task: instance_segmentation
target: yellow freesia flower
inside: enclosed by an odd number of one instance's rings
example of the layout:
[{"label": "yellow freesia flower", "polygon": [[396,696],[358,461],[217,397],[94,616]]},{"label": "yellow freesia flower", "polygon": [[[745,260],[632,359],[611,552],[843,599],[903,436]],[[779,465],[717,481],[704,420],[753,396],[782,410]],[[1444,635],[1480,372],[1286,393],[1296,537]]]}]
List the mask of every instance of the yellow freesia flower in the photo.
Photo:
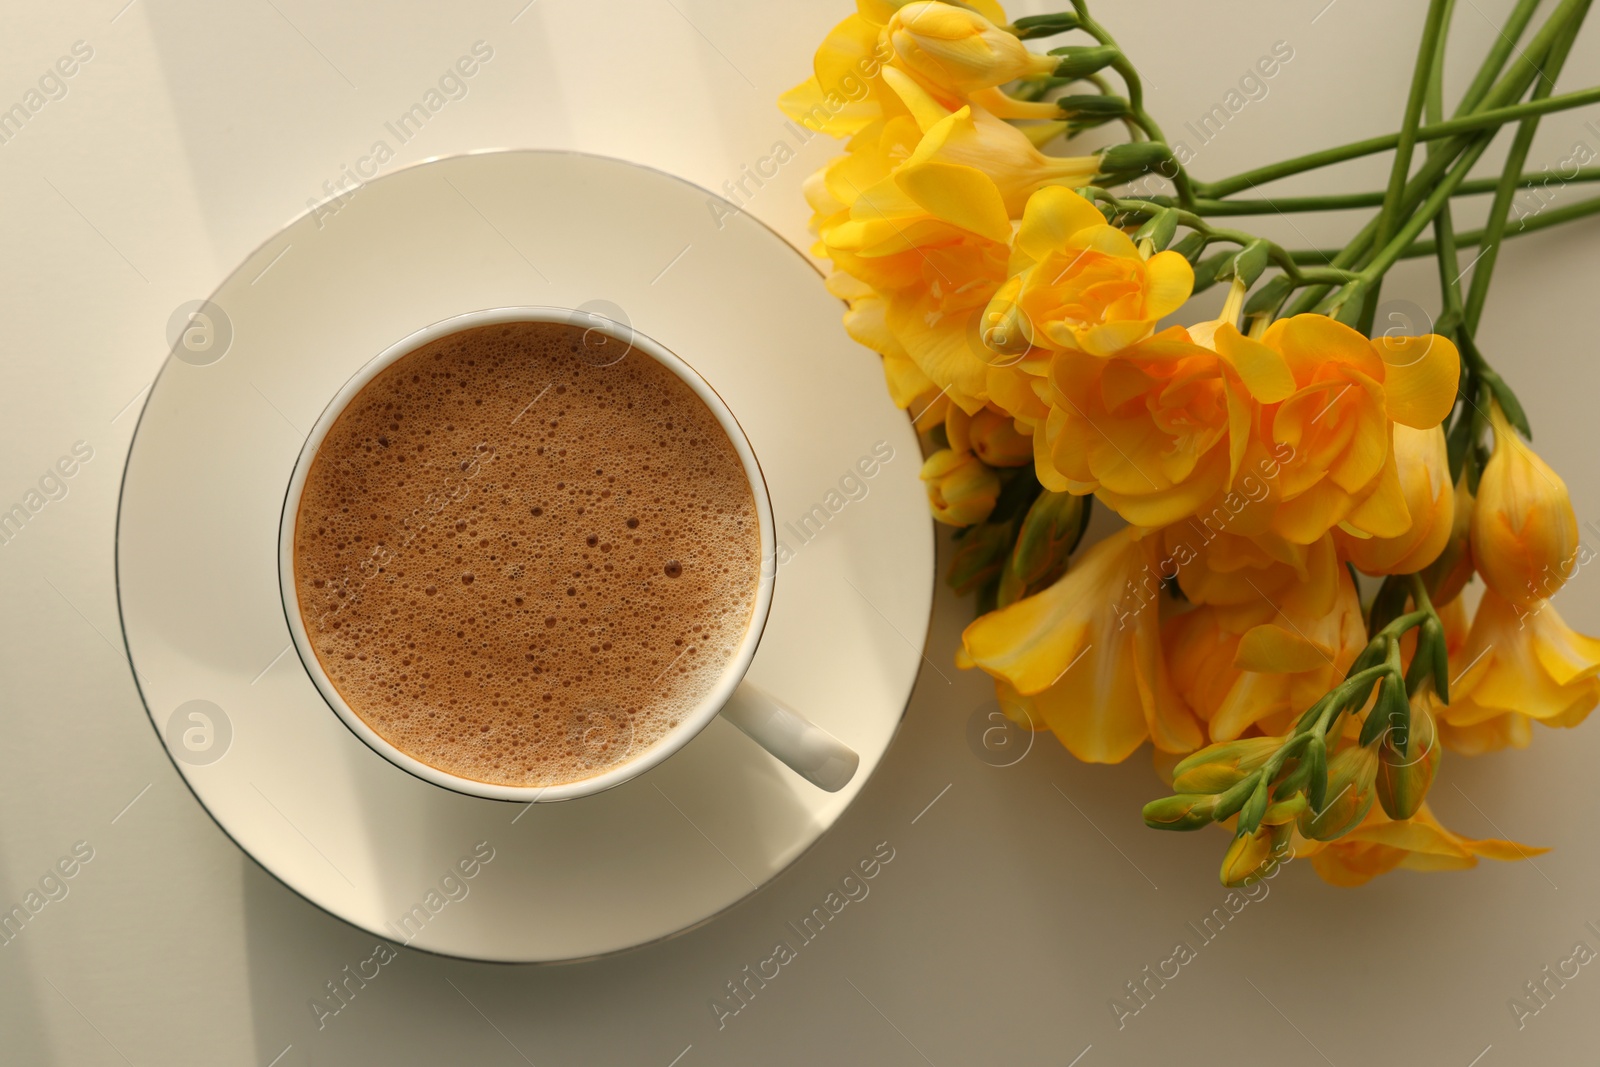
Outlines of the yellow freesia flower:
[{"label": "yellow freesia flower", "polygon": [[894,53],[894,62],[934,92],[946,92],[966,97],[1020,78],[1052,75],[1060,61],[1055,57],[1031,52],[1016,35],[1001,29],[976,11],[943,3],[918,0],[904,5],[891,16],[884,33]]},{"label": "yellow freesia flower", "polygon": [[894,53],[882,33],[884,22],[876,22],[859,12],[846,17],[829,31],[814,56],[812,77],[779,96],[779,108],[793,120],[816,131],[843,138],[883,120],[906,113],[904,104],[882,78],[882,69]]},{"label": "yellow freesia flower", "polygon": [[1325,842],[1294,839],[1295,857],[1309,857],[1318,875],[1333,885],[1354,887],[1397,868],[1426,871],[1463,869],[1476,866],[1480,857],[1511,862],[1542,854],[1549,850],[1499,839],[1468,839],[1443,828],[1426,803],[1409,819],[1398,821],[1391,819],[1380,805],[1372,805],[1361,825],[1336,840]]},{"label": "yellow freesia flower", "polygon": [[1008,245],[1012,236],[1011,220],[1022,215],[1029,196],[1048,185],[1085,185],[1099,169],[1097,158],[1044,156],[1018,128],[971,104],[949,113],[913,83],[890,68],[885,79],[917,104],[912,110],[923,133],[914,150],[887,177],[862,191],[850,208],[849,220],[831,228],[825,238],[828,247],[867,257],[887,255],[950,239],[952,228]]},{"label": "yellow freesia flower", "polygon": [[[1454,724],[1436,699],[1429,705],[1440,740],[1445,747],[1465,755],[1479,755],[1509,747],[1526,748],[1532,742],[1531,719],[1519,712],[1507,712],[1467,725]],[[1466,694],[1488,667],[1484,656],[1473,662],[1462,656],[1472,629],[1464,598],[1457,596],[1436,609],[1443,625],[1449,664],[1451,694],[1453,699],[1464,701]],[[1457,491],[1464,490],[1464,484],[1458,484]]]},{"label": "yellow freesia flower", "polygon": [[1409,532],[1413,523],[1399,476],[1392,436],[1395,423],[1425,430],[1439,425],[1455,403],[1460,358],[1453,344],[1440,336],[1368,338],[1325,315],[1305,314],[1275,321],[1258,340],[1241,338],[1226,325],[1217,332],[1218,350],[1232,349],[1236,362],[1265,358],[1273,352],[1293,373],[1293,392],[1261,413],[1259,438],[1246,460],[1262,454],[1287,454],[1276,477],[1270,480],[1270,499],[1247,510],[1236,532],[1248,535],[1269,532],[1297,543],[1311,543],[1342,523],[1355,535],[1399,539]]},{"label": "yellow freesia flower", "polygon": [[1481,474],[1472,521],[1473,557],[1487,585],[1503,599],[1526,607],[1550,597],[1563,585],[1577,564],[1578,526],[1567,489],[1561,478],[1516,435],[1497,403],[1492,402],[1489,414],[1496,447]]},{"label": "yellow freesia flower", "polygon": [[835,228],[850,221],[852,209],[864,191],[885,180],[909,156],[921,139],[921,131],[909,116],[899,116],[871,124],[850,137],[843,154],[832,159],[806,179],[803,192],[812,210],[811,228],[822,240],[813,250],[820,256],[829,256],[828,237]]},{"label": "yellow freesia flower", "polygon": [[1053,103],[1020,101],[1006,95],[997,87],[1016,78],[1051,74],[1059,60],[1030,52],[1016,36],[998,28],[1008,21],[1000,5],[985,1],[955,6],[939,3],[865,2],[830,31],[814,55],[813,76],[779,96],[779,108],[796,122],[832,136],[846,138],[873,124],[905,113],[905,106],[882,75],[888,65],[915,81],[949,111],[973,102],[999,118],[1058,119],[1061,110]]},{"label": "yellow freesia flower", "polygon": [[1074,756],[1087,762],[1119,763],[1149,738],[1161,750],[1186,753],[1202,743],[1199,726],[1172,690],[1161,654],[1157,604],[1141,598],[1138,584],[1147,570],[1154,545],[1139,540],[1137,530],[1125,528],[1085,550],[1060,580],[1040,593],[978,618],[963,633],[963,663],[979,666],[998,680],[1002,706],[1018,708],[1028,720],[1048,726]]},{"label": "yellow freesia flower", "polygon": [[964,526],[983,521],[993,509],[1001,487],[995,471],[969,452],[944,449],[929,456],[919,473],[925,485],[934,519],[950,525]]},{"label": "yellow freesia flower", "polygon": [[829,291],[847,302],[848,308],[843,318],[846,333],[855,341],[880,354],[889,393],[896,405],[919,415],[934,402],[939,390],[910,357],[886,323],[888,299],[864,282],[842,271],[834,271],[825,282]]},{"label": "yellow freesia flower", "polygon": [[[1035,430],[1036,472],[1047,489],[1093,494],[1132,524],[1147,527],[1162,527],[1195,514],[1202,505],[1226,494],[1244,459],[1259,405],[1282,399],[1293,385],[1283,361],[1267,349],[1259,360],[1235,361],[1226,341],[1215,351],[1195,343],[1182,327],[1172,327],[1107,359],[1074,350],[1062,351],[1051,364],[1048,399],[1053,408],[1040,433]],[[1218,335],[1239,338],[1232,326],[1224,326]]]},{"label": "yellow freesia flower", "polygon": [[1050,186],[1029,198],[1013,246],[1010,270],[1013,276],[988,305],[986,323],[1018,322],[1026,343],[1083,351],[1096,356],[1110,356],[1151,335],[1156,321],[1180,307],[1192,294],[1194,271],[1183,255],[1167,250],[1146,258],[1127,234],[1108,223],[1097,207],[1071,189]]},{"label": "yellow freesia flower", "polygon": [[1511,714],[1522,715],[1550,726],[1576,726],[1600,701],[1600,640],[1572,631],[1548,600],[1514,605],[1491,587],[1485,591],[1460,654],[1462,677],[1451,682],[1451,704],[1438,712],[1444,723],[1454,727],[1472,727]]},{"label": "yellow freesia flower", "polygon": [[1433,563],[1444,550],[1450,538],[1456,514],[1454,492],[1450,477],[1445,434],[1442,426],[1420,429],[1396,422],[1393,429],[1393,451],[1401,491],[1411,523],[1405,533],[1391,537],[1360,536],[1343,528],[1335,528],[1334,536],[1342,554],[1360,570],[1373,575],[1416,573]]},{"label": "yellow freesia flower", "polygon": [[1330,537],[1310,547],[1304,577],[1269,597],[1264,590],[1252,590],[1253,599],[1229,606],[1202,605],[1171,615],[1163,625],[1163,642],[1174,688],[1205,726],[1212,742],[1235,740],[1253,729],[1266,733],[1284,732],[1294,719],[1340,681],[1368,640],[1359,599],[1351,578],[1334,551]]}]

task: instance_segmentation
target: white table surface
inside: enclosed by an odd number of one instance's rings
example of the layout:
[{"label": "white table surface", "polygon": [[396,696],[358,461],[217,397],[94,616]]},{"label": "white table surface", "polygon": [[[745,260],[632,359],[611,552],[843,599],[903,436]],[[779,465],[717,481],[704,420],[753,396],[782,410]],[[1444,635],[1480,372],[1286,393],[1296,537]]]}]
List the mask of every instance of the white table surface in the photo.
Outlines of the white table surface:
[{"label": "white table surface", "polygon": [[[104,0],[10,7],[0,45],[0,106],[10,106],[81,39],[94,55],[0,152],[0,504],[8,508],[80,440],[94,456],[0,554],[0,904],[8,909],[80,840],[94,856],[0,955],[0,1062],[8,1064],[768,1064],[1077,1064],[1226,1063],[1237,1057],[1310,1063],[1555,1064],[1593,1062],[1600,973],[1586,966],[1520,1028],[1506,1002],[1584,943],[1599,950],[1600,852],[1595,846],[1600,721],[1572,732],[1538,729],[1531,751],[1444,763],[1434,805],[1452,828],[1555,847],[1534,863],[1484,864],[1471,873],[1390,875],[1357,892],[1325,886],[1301,863],[1204,946],[1188,929],[1220,904],[1221,834],[1158,835],[1141,827],[1139,805],[1160,791],[1142,755],[1117,768],[1079,766],[1047,738],[1009,769],[980,762],[966,742],[968,718],[989,698],[984,679],[949,666],[969,603],[941,594],[923,678],[905,724],[877,775],[825,840],[769,886],[699,931],[602,962],[546,968],[476,965],[406,951],[321,1028],[307,1002],[371,951],[373,939],[303,902],[236,850],[181,784],[139,704],[118,635],[111,545],[118,481],[143,390],[164,358],[169,314],[201,296],[370,147],[477,40],[494,55],[385,167],[492,145],[566,147],[631,158],[718,189],[789,136],[772,98],[804,75],[817,40],[848,10],[844,0],[775,4],[642,0],[317,5],[300,0]],[[1191,164],[1203,178],[1394,128],[1425,4],[1415,0],[1389,22],[1356,0],[1182,4],[1144,1],[1097,8],[1152,79],[1150,105],[1175,140],[1281,40],[1295,55]],[[1593,460],[1600,222],[1511,242],[1502,256],[1481,339],[1529,407],[1540,449],[1567,477],[1586,541],[1600,549],[1600,468]],[[720,1029],[709,1005],[881,841],[895,851],[869,889]],[[800,183],[834,148],[818,137],[749,199],[747,208],[796,243],[807,244]],[[1458,92],[1509,0],[1461,3],[1449,80]],[[1185,939],[1199,956],[1121,1028],[1108,1003]],[[1547,119],[1533,157],[1552,164],[1600,141],[1589,114]],[[1571,623],[1600,632],[1600,580],[1583,570],[1557,602]],[[1379,188],[1386,165],[1376,158],[1274,189]],[[1332,243],[1352,217],[1309,216],[1261,225],[1285,241]],[[1437,286],[1426,261],[1395,272],[1385,295],[1433,307]],[[1579,42],[1561,89],[1600,80],[1595,31]]]}]

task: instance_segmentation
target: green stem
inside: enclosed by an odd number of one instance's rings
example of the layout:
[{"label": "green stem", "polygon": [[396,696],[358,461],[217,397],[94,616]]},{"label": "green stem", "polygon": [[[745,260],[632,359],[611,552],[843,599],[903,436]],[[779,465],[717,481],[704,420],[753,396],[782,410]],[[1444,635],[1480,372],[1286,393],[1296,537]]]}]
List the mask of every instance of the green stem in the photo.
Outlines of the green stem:
[{"label": "green stem", "polygon": [[1397,136],[1395,155],[1383,204],[1379,214],[1376,240],[1379,245],[1385,245],[1393,235],[1397,225],[1395,214],[1402,198],[1409,173],[1424,103],[1434,66],[1434,58],[1442,37],[1442,27],[1449,10],[1448,0],[1431,0],[1425,18],[1423,33],[1414,66],[1413,77],[1400,130]]},{"label": "green stem", "polygon": [[1358,278],[1357,273],[1332,267],[1303,266],[1282,246],[1243,231],[1216,227],[1196,213],[1143,199],[1123,199],[1098,186],[1088,186],[1079,191],[1091,199],[1111,205],[1118,214],[1128,217],[1129,222],[1146,220],[1165,211],[1174,211],[1179,224],[1202,234],[1208,242],[1224,241],[1244,246],[1260,240],[1267,246],[1270,261],[1284,271],[1297,286],[1345,284]]},{"label": "green stem", "polygon": [[[1536,232],[1569,222],[1600,214],[1600,197],[1583,200],[1541,213],[1520,223],[1517,228],[1504,234],[1506,240]],[[1289,255],[1298,265],[1325,265],[1334,263],[1343,249],[1292,250]],[[1437,240],[1423,240],[1412,243],[1399,258],[1406,259],[1435,255],[1439,247]],[[1453,242],[1456,248],[1476,247],[1483,242],[1485,234],[1483,228],[1453,234]],[[1448,276],[1455,279],[1461,273],[1458,269]],[[1440,217],[1446,217],[1447,210],[1441,210]]]},{"label": "green stem", "polygon": [[[1464,329],[1474,335],[1480,319],[1518,182],[1539,122],[1538,116],[1526,119],[1521,123],[1513,140],[1487,221],[1481,251],[1464,305]],[[1548,99],[1586,13],[1589,0],[1582,0],[1566,32],[1553,43],[1540,81],[1533,90],[1533,102]]]},{"label": "green stem", "polygon": [[[1328,211],[1380,207],[1386,194],[1382,189],[1365,192],[1314,196],[1217,200],[1202,198],[1195,202],[1193,209],[1196,213],[1210,217],[1222,217]],[[1600,167],[1579,167],[1569,175],[1556,174],[1553,178],[1549,173],[1538,175],[1524,173],[1517,182],[1519,189],[1552,184],[1562,185],[1600,181]],[[1457,197],[1494,193],[1499,188],[1500,178],[1484,178],[1464,182],[1456,191]]]},{"label": "green stem", "polygon": [[[1521,95],[1540,72],[1540,65],[1580,4],[1586,5],[1589,0],[1564,0],[1543,24],[1526,51],[1519,51],[1517,60],[1481,99],[1486,111],[1475,112],[1471,119],[1501,109]],[[1432,154],[1407,187],[1401,211],[1403,215],[1436,190],[1436,184],[1463,152],[1471,152],[1475,161],[1492,138],[1491,134],[1456,136]],[[1357,264],[1371,253],[1376,226],[1376,219],[1370,221],[1332,261],[1331,266],[1346,268]],[[1285,314],[1291,315],[1310,310],[1325,301],[1326,289],[1309,289],[1298,297]],[[1423,216],[1424,224],[1432,216]]]},{"label": "green stem", "polygon": [[1361,269],[1358,285],[1368,285],[1381,276],[1396,262],[1422,229],[1430,223],[1486,149],[1492,136],[1482,136],[1477,143],[1460,157],[1444,178],[1393,238],[1381,248],[1369,263]]},{"label": "green stem", "polygon": [[[1461,321],[1462,300],[1459,283],[1461,273],[1453,222],[1452,204],[1446,203],[1434,220],[1435,241],[1444,318],[1456,323]],[[1445,50],[1442,42],[1436,55],[1425,105],[1428,122],[1437,121],[1443,114],[1443,63]],[[1525,4],[1530,19],[1538,0]],[[1442,146],[1430,143],[1429,151],[1430,157]],[[1480,71],[1486,90],[1489,79]],[[1468,100],[1474,95],[1469,87]],[[1445,29],[1448,34],[1449,22],[1447,18]],[[1462,189],[1473,183],[1463,183]]]},{"label": "green stem", "polygon": [[[1568,222],[1600,214],[1600,197],[1582,200],[1538,214],[1532,218],[1521,222],[1518,228],[1502,235],[1508,239],[1535,232]],[[1455,238],[1458,247],[1474,247],[1482,244],[1486,236],[1486,228],[1458,233]],[[1406,252],[1403,259],[1435,254],[1437,243],[1428,241],[1414,243]],[[1320,258],[1309,262],[1327,262]]]},{"label": "green stem", "polygon": [[[1401,134],[1395,133],[1367,139],[1319,151],[1252,170],[1219,181],[1194,183],[1197,196],[1218,200],[1239,191],[1306,171],[1395,148],[1399,145]],[[1416,141],[1433,141],[1488,128],[1498,127],[1512,121],[1600,102],[1600,86],[1536,101],[1492,108],[1457,118],[1418,127],[1415,136]]]},{"label": "green stem", "polygon": [[1508,17],[1458,106],[1456,115],[1465,114],[1475,109],[1500,73],[1511,53],[1533,16],[1541,0],[1520,0]]}]

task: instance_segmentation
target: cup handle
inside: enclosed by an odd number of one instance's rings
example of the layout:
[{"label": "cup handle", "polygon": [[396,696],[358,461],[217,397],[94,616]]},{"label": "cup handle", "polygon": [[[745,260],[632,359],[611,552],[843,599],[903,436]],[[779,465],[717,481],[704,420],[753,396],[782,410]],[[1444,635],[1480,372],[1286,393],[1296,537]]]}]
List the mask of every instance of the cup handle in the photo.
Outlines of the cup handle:
[{"label": "cup handle", "polygon": [[720,714],[782,763],[810,782],[828,792],[838,792],[851,781],[860,762],[859,755],[832,735],[747,681],[742,681]]}]

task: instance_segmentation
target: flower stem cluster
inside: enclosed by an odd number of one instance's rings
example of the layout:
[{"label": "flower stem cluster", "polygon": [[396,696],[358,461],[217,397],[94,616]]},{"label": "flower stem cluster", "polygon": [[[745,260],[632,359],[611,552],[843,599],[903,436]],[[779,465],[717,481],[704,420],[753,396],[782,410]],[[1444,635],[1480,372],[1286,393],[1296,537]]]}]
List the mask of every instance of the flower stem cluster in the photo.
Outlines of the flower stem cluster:
[{"label": "flower stem cluster", "polygon": [[[1515,230],[1507,226],[1517,192],[1541,181],[1527,162],[1541,116],[1600,102],[1600,87],[1554,92],[1590,0],[1559,0],[1536,26],[1538,0],[1518,0],[1451,114],[1445,114],[1442,75],[1455,3],[1429,0],[1398,130],[1205,181],[1149,111],[1139,68],[1083,0],[1063,11],[1010,20],[995,0],[860,0],[817,49],[812,75],[779,101],[794,120],[844,140],[844,151],[805,183],[818,255],[830,261],[829,289],[847,303],[845,330],[880,356],[889,393],[926,437],[923,479],[934,518],[957,530],[949,584],[978,602],[957,661],[992,676],[1001,708],[1089,762],[1121,762],[1146,742],[1177,759],[1171,794],[1144,807],[1155,829],[1231,828],[1221,878],[1232,885],[1263,877],[1282,856],[1305,855],[1326,880],[1351,886],[1399,866],[1434,870],[1532,854],[1525,845],[1459,837],[1439,825],[1426,804],[1444,747],[1470,755],[1530,743],[1532,723],[1574,727],[1600,702],[1600,641],[1568,629],[1549,600],[1586,561],[1565,483],[1531,448],[1528,414],[1477,338],[1499,246],[1508,237],[1600,213],[1600,196],[1553,209]],[[1275,212],[1368,211],[1342,249],[1296,249],[1220,220]],[[1272,181],[1375,153],[1393,154],[1382,190],[1280,198],[1247,194]],[[1429,324],[1376,321],[1386,274],[1402,258],[1434,257],[1443,299]],[[1482,229],[1456,232],[1454,201],[1491,193]],[[1471,177],[1499,131],[1516,127],[1499,177]],[[1214,318],[1184,316],[1190,296],[1221,283],[1228,295]],[[1117,123],[1126,141],[1073,155],[1075,135]],[[1125,525],[1082,547],[1092,500]],[[1480,576],[1486,586],[1470,618],[1463,591]],[[1465,292],[1460,250],[1481,249]],[[1577,169],[1570,181],[1600,180],[1600,168]]]}]

